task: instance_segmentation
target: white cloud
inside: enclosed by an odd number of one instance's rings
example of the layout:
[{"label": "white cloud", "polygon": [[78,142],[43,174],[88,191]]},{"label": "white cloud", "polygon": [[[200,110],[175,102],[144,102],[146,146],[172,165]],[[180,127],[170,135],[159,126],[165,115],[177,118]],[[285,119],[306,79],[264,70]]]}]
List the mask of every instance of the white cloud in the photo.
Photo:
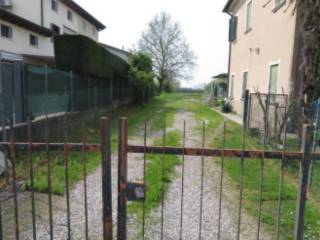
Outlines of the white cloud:
[{"label": "white cloud", "polygon": [[227,0],[138,0],[134,1],[130,0],[118,0],[114,1],[94,0],[75,0],[86,9],[107,26],[106,30],[100,33],[100,41],[120,48],[131,48],[138,40],[142,32],[146,27],[148,22],[152,19],[154,15],[162,11],[165,11],[172,15],[174,20],[180,22],[188,41],[198,57],[198,67],[195,71],[193,80],[183,83],[184,86],[191,86],[210,81],[210,77],[216,74],[227,71],[228,55],[228,43],[227,39],[228,27],[228,16],[221,11]]}]

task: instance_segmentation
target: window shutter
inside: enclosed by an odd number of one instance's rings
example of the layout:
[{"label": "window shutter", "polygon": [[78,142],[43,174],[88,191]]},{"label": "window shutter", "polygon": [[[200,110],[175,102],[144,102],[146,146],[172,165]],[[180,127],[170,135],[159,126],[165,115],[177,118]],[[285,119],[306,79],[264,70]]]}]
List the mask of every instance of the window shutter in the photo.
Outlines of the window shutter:
[{"label": "window shutter", "polygon": [[231,42],[235,40],[236,40],[237,34],[237,26],[238,18],[235,16],[233,16],[229,21],[229,41]]}]

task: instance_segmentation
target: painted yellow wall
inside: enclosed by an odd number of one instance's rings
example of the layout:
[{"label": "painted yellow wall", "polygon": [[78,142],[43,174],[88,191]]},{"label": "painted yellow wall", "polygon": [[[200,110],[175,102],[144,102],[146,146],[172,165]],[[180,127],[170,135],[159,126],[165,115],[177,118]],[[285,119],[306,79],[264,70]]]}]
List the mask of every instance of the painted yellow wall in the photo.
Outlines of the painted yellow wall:
[{"label": "painted yellow wall", "polygon": [[241,1],[236,1],[230,10],[238,17],[237,39],[232,44],[231,64],[230,75],[235,75],[234,86],[234,96],[233,103],[236,111],[241,114],[243,110],[241,97],[242,93],[242,76],[244,71],[248,70],[249,74],[248,83],[248,89],[252,92],[258,90],[263,93],[267,93],[269,86],[269,74],[270,64],[275,63],[279,63],[280,67],[277,89],[277,93],[284,93],[288,94],[290,90],[290,85],[295,29],[296,17],[294,14],[294,4],[289,4],[289,0],[287,0],[283,6],[274,12],[274,0],[265,6],[268,1],[260,0],[253,0],[252,30],[245,33],[245,26],[247,6],[247,1]]}]

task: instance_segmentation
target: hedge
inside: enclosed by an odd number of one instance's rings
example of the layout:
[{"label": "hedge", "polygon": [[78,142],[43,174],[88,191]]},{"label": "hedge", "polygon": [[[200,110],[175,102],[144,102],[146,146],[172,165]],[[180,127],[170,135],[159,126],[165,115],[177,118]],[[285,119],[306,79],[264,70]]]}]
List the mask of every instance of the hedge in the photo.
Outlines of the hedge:
[{"label": "hedge", "polygon": [[93,40],[87,37],[80,35],[59,35],[54,37],[54,43],[56,66],[59,69],[65,71],[69,71],[71,70],[82,75],[88,76],[87,75],[99,77],[104,78],[114,78],[118,76],[126,76],[130,67],[125,61],[111,53]]}]

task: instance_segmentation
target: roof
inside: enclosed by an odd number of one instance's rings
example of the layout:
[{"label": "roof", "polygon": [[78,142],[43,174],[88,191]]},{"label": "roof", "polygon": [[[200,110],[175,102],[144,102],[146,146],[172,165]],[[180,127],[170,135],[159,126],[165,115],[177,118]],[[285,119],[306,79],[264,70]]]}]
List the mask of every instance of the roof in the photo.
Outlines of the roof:
[{"label": "roof", "polygon": [[230,12],[228,11],[231,5],[234,1],[235,0],[228,0],[228,1],[223,10],[223,12]]},{"label": "roof", "polygon": [[119,57],[128,63],[129,63],[129,57],[130,53],[122,49],[117,48],[106,44],[100,43],[101,45],[113,54]]},{"label": "roof", "polygon": [[91,23],[100,31],[105,29],[106,27],[105,25],[98,20],[88,12],[75,2],[76,1],[70,0],[59,0],[66,5],[71,9],[76,12],[81,16]]},{"label": "roof", "polygon": [[50,29],[43,27],[28,20],[12,13],[0,8],[0,19],[4,20],[11,23],[19,26],[26,29],[44,36],[49,37],[53,35],[53,33]]}]

